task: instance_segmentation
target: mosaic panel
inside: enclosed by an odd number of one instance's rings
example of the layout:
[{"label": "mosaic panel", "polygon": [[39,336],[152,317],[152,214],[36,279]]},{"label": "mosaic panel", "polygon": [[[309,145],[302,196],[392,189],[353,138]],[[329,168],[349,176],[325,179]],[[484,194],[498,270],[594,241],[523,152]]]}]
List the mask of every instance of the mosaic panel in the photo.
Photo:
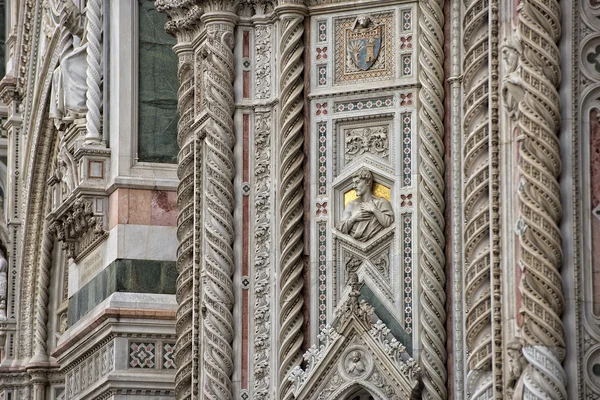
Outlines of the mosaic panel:
[{"label": "mosaic panel", "polygon": [[402,172],[403,178],[403,186],[410,186],[412,182],[412,134],[411,113],[404,113],[401,115],[402,123],[402,142],[403,154],[402,152],[403,160],[403,168]]},{"label": "mosaic panel", "polygon": [[406,213],[402,215],[403,241],[404,257],[403,264],[404,296],[404,317],[405,329],[408,334],[412,333],[413,320],[412,319],[412,251],[413,253],[412,244],[412,213]]},{"label": "mosaic panel", "polygon": [[155,364],[155,360],[156,350],[155,344],[151,342],[146,343],[140,342],[131,342],[129,346],[130,351],[129,354],[129,363],[128,363],[131,368],[154,368]]},{"label": "mosaic panel", "polygon": [[175,344],[173,343],[164,343],[163,346],[163,364],[162,368],[165,369],[174,369],[176,368],[175,363]]},{"label": "mosaic panel", "polygon": [[394,22],[393,11],[368,15],[368,21],[361,20],[358,16],[338,18],[334,20],[335,40],[335,63],[334,80],[335,84],[343,84],[356,83],[362,81],[381,80],[393,77],[395,59],[393,43]]},{"label": "mosaic panel", "polygon": [[334,112],[359,111],[365,109],[372,109],[387,108],[393,105],[393,96],[387,96],[385,97],[362,100],[355,100],[338,102],[334,103]]}]

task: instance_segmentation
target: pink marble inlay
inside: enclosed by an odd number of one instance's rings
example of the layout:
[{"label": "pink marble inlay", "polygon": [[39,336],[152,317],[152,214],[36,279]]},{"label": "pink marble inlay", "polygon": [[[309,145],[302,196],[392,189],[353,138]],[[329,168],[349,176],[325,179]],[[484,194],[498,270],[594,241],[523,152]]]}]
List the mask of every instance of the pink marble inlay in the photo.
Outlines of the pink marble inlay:
[{"label": "pink marble inlay", "polygon": [[152,225],[169,226],[177,226],[177,193],[173,191],[152,191]]},{"label": "pink marble inlay", "polygon": [[177,213],[176,192],[172,191],[164,191],[120,188],[114,191],[109,198],[109,230],[118,224],[130,224],[164,226],[176,226],[177,222]]}]

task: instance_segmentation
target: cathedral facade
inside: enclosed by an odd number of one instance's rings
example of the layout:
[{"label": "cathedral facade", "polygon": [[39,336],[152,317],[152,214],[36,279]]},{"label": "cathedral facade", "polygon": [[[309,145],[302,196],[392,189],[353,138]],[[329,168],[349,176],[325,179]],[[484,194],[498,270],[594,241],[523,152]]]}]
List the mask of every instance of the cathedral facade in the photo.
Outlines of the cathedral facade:
[{"label": "cathedral facade", "polygon": [[596,1],[516,0],[9,0],[5,6],[5,75],[0,82],[0,115],[6,140],[0,142],[0,185],[6,227],[0,225],[0,400],[121,399],[389,400],[418,399],[600,399],[600,6]]}]

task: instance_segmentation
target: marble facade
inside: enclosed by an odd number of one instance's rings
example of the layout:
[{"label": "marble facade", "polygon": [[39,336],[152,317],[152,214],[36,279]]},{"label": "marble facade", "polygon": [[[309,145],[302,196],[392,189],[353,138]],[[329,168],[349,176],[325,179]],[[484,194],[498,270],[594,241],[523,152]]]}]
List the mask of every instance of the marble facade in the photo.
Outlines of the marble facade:
[{"label": "marble facade", "polygon": [[131,1],[10,0],[7,9],[6,75],[0,82],[0,115],[6,135],[6,161],[0,156],[0,178],[7,232],[0,228],[0,398],[5,399],[423,399],[600,399],[600,27],[596,2],[442,0],[182,0]]}]

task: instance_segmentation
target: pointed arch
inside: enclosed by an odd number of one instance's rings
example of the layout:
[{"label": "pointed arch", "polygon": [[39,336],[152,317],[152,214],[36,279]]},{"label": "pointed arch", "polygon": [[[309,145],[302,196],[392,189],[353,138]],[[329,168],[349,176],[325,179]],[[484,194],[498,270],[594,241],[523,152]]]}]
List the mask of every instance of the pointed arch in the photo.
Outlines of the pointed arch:
[{"label": "pointed arch", "polygon": [[50,93],[53,72],[58,65],[59,57],[58,44],[60,35],[56,33],[49,41],[40,70],[40,75],[39,83],[36,88],[35,101],[31,118],[27,122],[26,131],[29,137],[26,148],[22,149],[21,153],[25,158],[23,185],[23,198],[27,208],[25,209],[19,270],[20,274],[18,293],[18,317],[16,358],[22,360],[30,360],[33,351],[35,318],[40,304],[36,304],[36,297],[38,280],[46,275],[42,272],[45,267],[41,261],[45,253],[43,247],[44,232],[48,229],[45,219],[45,206],[48,200],[47,191],[47,182],[50,176],[52,161],[56,158],[58,138],[53,122],[49,117]]}]

